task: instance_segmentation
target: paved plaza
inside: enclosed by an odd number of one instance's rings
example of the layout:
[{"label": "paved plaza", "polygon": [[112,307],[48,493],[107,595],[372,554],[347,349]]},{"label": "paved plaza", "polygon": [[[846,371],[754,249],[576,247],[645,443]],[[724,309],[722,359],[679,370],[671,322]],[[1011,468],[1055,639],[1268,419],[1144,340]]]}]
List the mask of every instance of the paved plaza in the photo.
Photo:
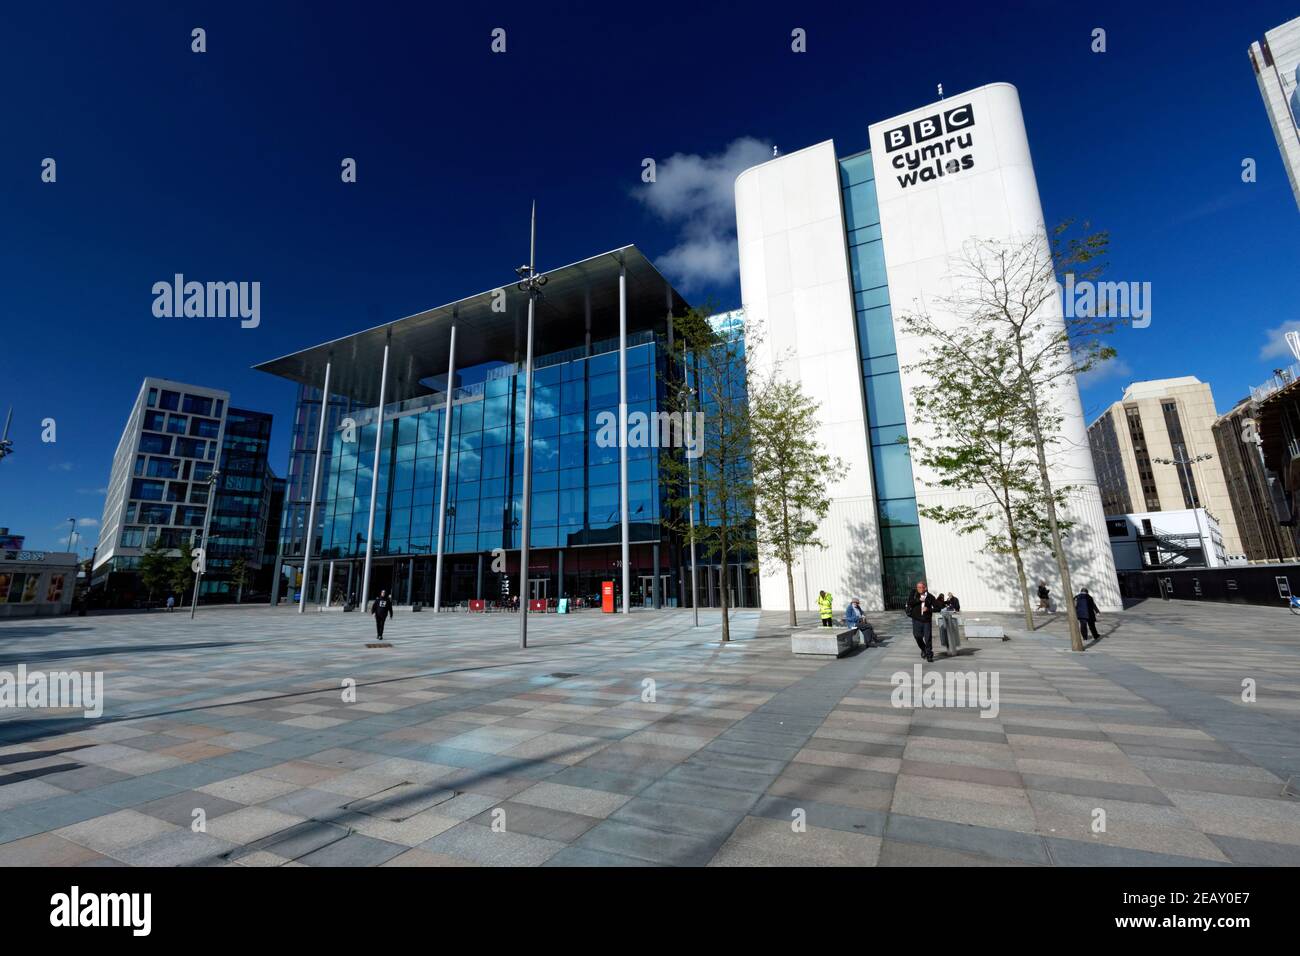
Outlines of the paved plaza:
[{"label": "paved plaza", "polygon": [[[893,706],[891,676],[921,661],[901,612],[870,616],[889,644],[837,660],[793,657],[783,614],[736,611],[731,646],[718,646],[718,614],[677,611],[532,616],[529,649],[519,649],[517,616],[397,612],[386,633],[394,647],[375,650],[369,616],[247,607],[115,615],[0,623],[0,670],[103,672],[105,707],[98,720],[65,710],[0,709],[0,865],[594,865],[1299,865],[1300,853],[1300,619],[1280,609],[1149,601],[1101,621],[1102,641],[1071,655],[1062,618],[1050,618],[1031,633],[1014,616],[981,616],[1007,626],[1011,641],[973,640],[958,658],[939,657],[924,670],[998,675],[997,716],[966,708]],[[1254,682],[1254,702],[1243,701],[1243,681]]]}]

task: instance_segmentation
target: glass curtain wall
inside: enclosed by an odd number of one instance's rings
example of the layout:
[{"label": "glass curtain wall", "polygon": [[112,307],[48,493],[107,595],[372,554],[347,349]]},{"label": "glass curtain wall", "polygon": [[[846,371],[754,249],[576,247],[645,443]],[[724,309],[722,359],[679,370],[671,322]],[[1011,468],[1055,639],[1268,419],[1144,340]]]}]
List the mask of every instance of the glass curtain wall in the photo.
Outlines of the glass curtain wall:
[{"label": "glass curtain wall", "polygon": [[865,152],[839,160],[844,212],[855,305],[859,349],[861,357],[881,545],[884,599],[887,607],[901,607],[914,583],[925,576],[914,482],[908,449],[898,441],[907,434],[903,396],[886,275],[879,214],[870,152]]}]

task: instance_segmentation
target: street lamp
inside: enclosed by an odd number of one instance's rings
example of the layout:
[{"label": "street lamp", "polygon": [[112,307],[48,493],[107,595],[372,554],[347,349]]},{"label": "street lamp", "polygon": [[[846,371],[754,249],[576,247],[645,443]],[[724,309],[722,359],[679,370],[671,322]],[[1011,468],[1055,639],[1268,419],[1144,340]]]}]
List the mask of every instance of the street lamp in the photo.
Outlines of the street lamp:
[{"label": "street lamp", "polygon": [[535,304],[542,294],[540,289],[547,283],[547,277],[537,275],[535,268],[535,232],[536,218],[534,201],[532,207],[530,231],[530,258],[528,263],[515,269],[521,280],[517,285],[518,289],[528,295],[527,334],[525,374],[525,404],[523,494],[520,543],[521,547],[520,630],[521,648],[527,648],[527,614],[529,538],[532,451],[531,446],[533,357]]},{"label": "street lamp", "polygon": [[[695,518],[695,493],[692,460],[688,455],[687,459],[688,471],[688,500],[687,505],[689,518],[691,557],[692,604],[695,628],[699,626]],[[690,386],[683,384],[680,395],[685,404],[688,420],[690,415],[691,397],[695,394],[695,390]]]},{"label": "street lamp", "polygon": [[219,469],[214,468],[206,481],[208,491],[202,537],[200,545],[191,555],[196,559],[192,566],[195,573],[194,591],[192,600],[191,621],[195,617],[201,580],[206,568],[206,554],[208,545],[210,516],[217,483],[220,474]]},{"label": "street lamp", "polygon": [[11,405],[7,415],[4,431],[0,438],[0,460],[13,452],[13,442],[8,438],[11,423],[13,410]]},{"label": "street lamp", "polygon": [[1186,486],[1187,500],[1191,503],[1191,507],[1195,508],[1199,506],[1198,498],[1196,494],[1191,475],[1188,470],[1189,466],[1195,463],[1211,460],[1214,455],[1207,453],[1188,458],[1185,454],[1185,448],[1181,444],[1176,447],[1175,457],[1171,458],[1153,458],[1152,461],[1163,464],[1179,466]]},{"label": "street lamp", "polygon": [[75,533],[76,518],[69,518],[70,526],[70,531],[68,541],[68,551],[73,551],[73,537]]}]

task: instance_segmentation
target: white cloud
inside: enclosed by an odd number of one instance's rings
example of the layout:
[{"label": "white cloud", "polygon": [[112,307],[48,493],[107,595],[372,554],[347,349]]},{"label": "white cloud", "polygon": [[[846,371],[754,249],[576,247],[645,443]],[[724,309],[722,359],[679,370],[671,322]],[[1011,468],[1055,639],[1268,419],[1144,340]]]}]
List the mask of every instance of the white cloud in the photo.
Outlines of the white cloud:
[{"label": "white cloud", "polygon": [[732,281],[738,273],[734,195],[735,179],[741,171],[771,159],[771,147],[752,136],[733,140],[721,153],[706,155],[676,153],[656,165],[656,182],[641,185],[631,193],[663,221],[678,227],[679,243],[657,260],[657,265],[685,292]]},{"label": "white cloud", "polygon": [[1133,373],[1131,366],[1123,359],[1117,357],[1097,364],[1092,368],[1078,376],[1077,380],[1080,390],[1085,390],[1113,379],[1131,380]]},{"label": "white cloud", "polygon": [[1294,362],[1294,357],[1284,338],[1285,334],[1290,331],[1300,331],[1300,320],[1285,321],[1279,325],[1265,331],[1266,343],[1259,351],[1259,360],[1270,360],[1276,358],[1284,358]]},{"label": "white cloud", "polygon": [[75,465],[71,462],[65,461],[50,465],[48,470],[57,471],[69,472],[74,470]]},{"label": "white cloud", "polygon": [[107,487],[102,487],[98,488],[83,488],[77,489],[77,494],[92,495],[106,495],[107,491]]},{"label": "white cloud", "polygon": [[[90,517],[81,517],[75,519],[77,527],[99,527],[99,519]],[[51,527],[62,531],[67,529],[69,522],[64,520]]]}]

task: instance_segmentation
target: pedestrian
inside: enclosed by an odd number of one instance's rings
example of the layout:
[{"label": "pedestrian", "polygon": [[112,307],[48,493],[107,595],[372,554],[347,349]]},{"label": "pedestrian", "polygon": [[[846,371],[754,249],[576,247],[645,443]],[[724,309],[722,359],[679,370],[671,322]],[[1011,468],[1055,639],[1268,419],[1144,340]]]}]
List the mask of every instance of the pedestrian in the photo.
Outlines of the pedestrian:
[{"label": "pedestrian", "polygon": [[926,582],[922,580],[917,582],[915,590],[909,594],[905,610],[912,623],[913,635],[924,659],[928,662],[933,662],[932,637],[932,615],[938,604],[933,594],[928,593]]},{"label": "pedestrian", "polygon": [[960,611],[960,603],[956,595],[950,592],[947,596],[945,606],[958,614]]},{"label": "pedestrian", "polygon": [[819,615],[821,620],[821,626],[826,627],[833,627],[833,600],[832,595],[824,591],[819,591],[818,604]]},{"label": "pedestrian", "polygon": [[864,647],[878,646],[879,642],[874,634],[874,630],[867,621],[860,605],[860,599],[854,598],[846,608],[845,619],[846,625],[857,629],[860,633]]},{"label": "pedestrian", "polygon": [[1045,581],[1040,581],[1037,592],[1039,600],[1038,610],[1049,610],[1049,592]]},{"label": "pedestrian", "polygon": [[176,603],[174,595],[169,593],[167,597],[166,604],[167,609],[169,612],[174,611],[175,603]]},{"label": "pedestrian", "polygon": [[1095,640],[1099,640],[1100,636],[1096,626],[1096,620],[1098,613],[1097,607],[1087,588],[1082,588],[1074,600],[1076,615],[1080,623],[1080,629],[1085,639],[1089,630]]},{"label": "pedestrian", "polygon": [[386,590],[381,590],[379,597],[372,602],[371,612],[375,617],[378,639],[383,641],[385,621],[393,612],[393,606]]}]

